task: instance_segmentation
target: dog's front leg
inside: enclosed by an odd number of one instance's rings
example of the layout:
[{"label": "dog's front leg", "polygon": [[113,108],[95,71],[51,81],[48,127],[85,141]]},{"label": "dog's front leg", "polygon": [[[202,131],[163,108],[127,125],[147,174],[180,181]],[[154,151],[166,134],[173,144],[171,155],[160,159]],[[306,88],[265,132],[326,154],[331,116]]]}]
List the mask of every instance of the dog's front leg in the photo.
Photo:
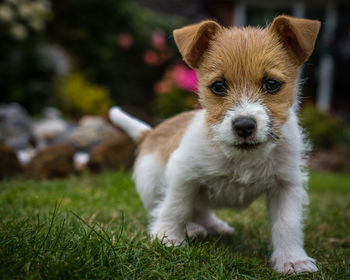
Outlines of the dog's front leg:
[{"label": "dog's front leg", "polygon": [[271,260],[274,269],[279,272],[284,273],[291,273],[314,272],[318,270],[315,264],[315,260],[307,256],[303,243],[303,205],[307,203],[308,200],[306,192],[302,186],[294,186],[289,184],[285,184],[269,190],[267,198],[268,208],[271,224],[271,231],[273,247],[273,252]]},{"label": "dog's front leg", "polygon": [[178,178],[171,180],[167,188],[164,201],[160,204],[159,208],[155,210],[155,219],[151,226],[150,231],[152,237],[160,239],[165,244],[169,246],[172,245],[179,245],[185,240],[185,226],[187,221],[192,214],[194,198],[197,192],[197,188],[192,184],[183,180],[178,177]]}]

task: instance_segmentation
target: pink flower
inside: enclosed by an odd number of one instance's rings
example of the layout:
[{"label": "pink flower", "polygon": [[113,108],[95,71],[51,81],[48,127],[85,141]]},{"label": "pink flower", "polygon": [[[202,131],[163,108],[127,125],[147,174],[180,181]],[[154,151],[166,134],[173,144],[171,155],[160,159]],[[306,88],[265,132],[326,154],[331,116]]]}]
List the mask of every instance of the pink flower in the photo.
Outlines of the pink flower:
[{"label": "pink flower", "polygon": [[157,94],[162,94],[169,93],[171,91],[171,87],[169,83],[169,82],[161,80],[162,81],[157,82],[154,86],[154,92]]},{"label": "pink flower", "polygon": [[177,65],[179,66],[175,66],[173,73],[173,77],[177,85],[181,88],[188,91],[197,93],[198,84],[196,72],[194,70],[182,65]]},{"label": "pink flower", "polygon": [[121,48],[126,49],[126,50],[131,48],[133,46],[134,40],[132,36],[128,33],[123,33],[119,35],[118,40],[118,44]]},{"label": "pink flower", "polygon": [[146,64],[151,65],[155,65],[159,63],[159,56],[153,51],[146,51],[144,54],[143,59]]},{"label": "pink flower", "polygon": [[152,44],[154,48],[158,50],[162,50],[165,49],[166,45],[166,41],[165,36],[163,31],[154,31],[152,34]]}]

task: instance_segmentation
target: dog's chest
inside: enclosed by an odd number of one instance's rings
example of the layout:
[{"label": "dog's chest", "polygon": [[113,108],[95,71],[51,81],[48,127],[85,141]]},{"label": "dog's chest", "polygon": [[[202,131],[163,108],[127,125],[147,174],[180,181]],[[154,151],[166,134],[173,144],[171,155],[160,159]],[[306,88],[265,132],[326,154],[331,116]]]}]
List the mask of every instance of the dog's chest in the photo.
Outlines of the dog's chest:
[{"label": "dog's chest", "polygon": [[198,202],[207,204],[214,208],[230,207],[241,208],[245,208],[276,182],[273,173],[267,165],[264,166],[254,166],[250,168],[238,166],[234,168],[227,168],[227,172],[218,172],[216,175],[214,171],[211,175],[203,176],[200,182],[201,187],[198,198]]},{"label": "dog's chest", "polygon": [[213,208],[223,208],[227,207],[244,208],[248,206],[268,188],[268,185],[264,184],[254,183],[248,184],[244,184],[230,181],[226,178],[213,178],[213,180],[208,181],[207,184],[203,185],[202,186],[199,193],[198,199],[200,203],[204,203],[208,205]]}]

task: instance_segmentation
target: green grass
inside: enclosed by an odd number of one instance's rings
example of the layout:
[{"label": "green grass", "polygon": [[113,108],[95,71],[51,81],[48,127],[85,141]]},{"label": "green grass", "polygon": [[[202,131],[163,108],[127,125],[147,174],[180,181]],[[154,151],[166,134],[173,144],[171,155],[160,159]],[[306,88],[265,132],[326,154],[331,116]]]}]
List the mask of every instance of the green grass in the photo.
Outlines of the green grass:
[{"label": "green grass", "polygon": [[129,173],[120,171],[101,174],[94,176],[88,174],[63,180],[47,181],[37,181],[18,178],[0,182],[0,279],[50,279],[54,278],[85,279],[350,279],[350,175],[312,174],[310,184],[310,197],[311,203],[305,230],[306,234],[305,242],[308,253],[318,260],[319,273],[301,276],[282,276],[272,271],[269,266],[270,247],[269,242],[269,228],[263,198],[259,199],[247,210],[242,213],[228,210],[220,211],[219,215],[237,229],[233,237],[191,241],[183,248],[168,248],[148,239],[147,234],[148,218],[136,193]]}]

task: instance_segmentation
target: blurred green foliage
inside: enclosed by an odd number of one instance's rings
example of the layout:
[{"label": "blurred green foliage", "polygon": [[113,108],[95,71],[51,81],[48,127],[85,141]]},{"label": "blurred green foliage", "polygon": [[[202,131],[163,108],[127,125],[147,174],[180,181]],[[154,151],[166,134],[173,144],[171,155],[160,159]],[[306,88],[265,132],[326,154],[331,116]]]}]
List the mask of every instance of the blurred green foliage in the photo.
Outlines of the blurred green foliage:
[{"label": "blurred green foliage", "polygon": [[314,106],[307,105],[301,112],[300,115],[300,123],[303,128],[305,128],[306,132],[310,139],[315,150],[326,150],[332,148],[338,144],[343,142],[345,138],[346,134],[346,125],[342,119],[336,116],[329,113],[323,112],[319,110]]},{"label": "blurred green foliage", "polygon": [[48,63],[40,52],[41,46],[44,38],[43,33],[46,21],[51,15],[49,8],[46,6],[45,1],[39,0],[23,1],[3,0],[0,5],[0,93],[0,102],[18,102],[24,105],[33,112],[47,104],[52,97],[53,85],[53,79],[55,74],[55,70],[52,64]]},{"label": "blurred green foliage", "polygon": [[168,118],[181,112],[190,110],[194,108],[198,105],[197,98],[197,75],[195,71],[187,66],[183,63],[176,63],[175,65],[171,65],[166,70],[162,78],[155,84],[153,89],[156,94],[153,103],[153,113],[162,118]]},{"label": "blurred green foliage", "polygon": [[[112,99],[119,105],[131,104],[144,107],[153,97],[153,85],[160,76],[165,68],[174,58],[174,47],[171,31],[182,23],[179,19],[155,13],[140,7],[132,2],[124,0],[77,0],[71,1],[53,0],[53,9],[55,13],[55,18],[49,25],[48,34],[49,38],[63,46],[72,56],[76,69],[88,74],[88,78],[93,82],[104,85],[109,88]],[[144,62],[145,51],[155,49],[152,45],[152,33],[157,30],[162,30],[167,40],[167,59],[158,65],[150,65]],[[128,46],[123,46],[118,40],[126,34],[131,41]]]},{"label": "blurred green foliage", "polygon": [[[37,113],[45,106],[58,106],[58,93],[62,86],[57,84],[58,79],[69,71],[85,73],[84,78],[95,85],[99,85],[107,89],[114,103],[123,106],[130,104],[145,108],[150,104],[154,96],[153,85],[157,81],[169,64],[173,63],[178,57],[172,37],[172,30],[182,24],[181,19],[167,15],[159,14],[140,7],[131,1],[123,0],[52,0],[49,5],[43,6],[44,0],[28,0],[24,1],[10,0],[5,0],[0,3],[0,77],[0,103],[19,102],[32,113]],[[66,66],[59,68],[63,56],[67,57]],[[156,42],[159,38],[159,34],[163,34],[165,44]],[[66,113],[71,114],[73,106]],[[154,37],[158,31],[158,39]],[[78,110],[74,114],[83,113]]]},{"label": "blurred green foliage", "polygon": [[86,114],[101,115],[105,113],[113,103],[109,97],[109,93],[107,89],[103,87],[93,84],[87,81],[84,75],[80,73],[71,73],[63,78],[59,90],[59,99],[65,112],[68,112],[72,115],[82,115]]},{"label": "blurred green foliage", "polygon": [[196,102],[196,97],[192,94],[186,91],[180,89],[176,89],[169,93],[158,95],[154,102],[154,113],[163,118],[168,118],[173,116],[181,112],[193,109]]}]

